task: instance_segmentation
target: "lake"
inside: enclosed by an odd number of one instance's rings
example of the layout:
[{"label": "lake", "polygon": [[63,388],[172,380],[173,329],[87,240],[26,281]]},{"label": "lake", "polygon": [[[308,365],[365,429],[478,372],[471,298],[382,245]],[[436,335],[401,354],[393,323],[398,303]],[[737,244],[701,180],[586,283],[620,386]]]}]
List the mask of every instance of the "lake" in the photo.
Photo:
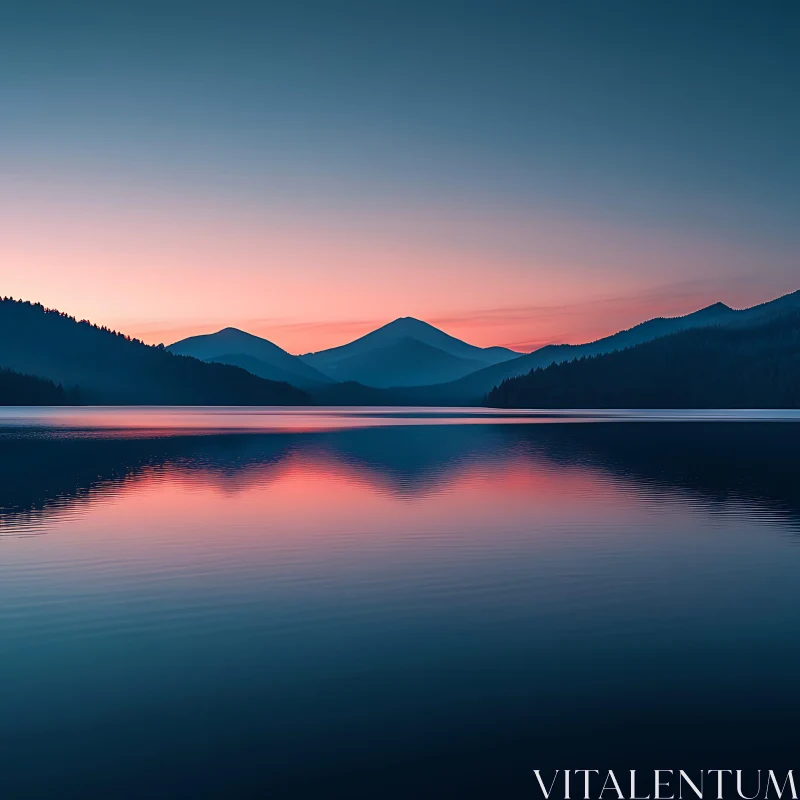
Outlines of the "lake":
[{"label": "lake", "polygon": [[561,768],[799,768],[796,752],[800,699],[800,417],[794,412],[500,412],[465,409],[0,409],[0,797],[541,797],[531,771]]}]

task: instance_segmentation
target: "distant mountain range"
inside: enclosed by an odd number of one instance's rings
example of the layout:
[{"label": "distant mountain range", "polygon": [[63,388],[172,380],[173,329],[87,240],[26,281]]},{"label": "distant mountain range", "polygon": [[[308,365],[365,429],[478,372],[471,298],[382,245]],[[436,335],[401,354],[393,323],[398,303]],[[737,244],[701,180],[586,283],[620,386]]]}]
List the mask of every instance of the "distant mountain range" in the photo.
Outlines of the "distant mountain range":
[{"label": "distant mountain range", "polygon": [[167,349],[175,354],[189,355],[204,361],[212,361],[240,366],[261,377],[278,381],[286,381],[308,390],[321,390],[335,383],[355,383],[374,388],[387,388],[429,385],[452,381],[491,365],[517,358],[520,354],[503,347],[480,348],[457,339],[422,321],[407,317],[393,321],[346,345],[296,357],[267,340],[234,328],[226,328],[216,333],[191,337],[172,344]]},{"label": "distant mountain range", "polygon": [[487,395],[487,405],[498,407],[578,408],[800,408],[800,308],[800,303],[783,315],[753,313],[727,318],[727,324],[688,329],[622,350],[556,363],[504,381]]},{"label": "distant mountain range", "polygon": [[457,382],[441,387],[437,390],[461,398],[466,402],[473,402],[507,379],[526,374],[533,369],[586,356],[607,353],[635,346],[683,330],[723,323],[734,311],[721,302],[681,317],[652,319],[631,328],[586,344],[574,345],[548,345],[506,363],[492,366],[471,374]]},{"label": "distant mountain range", "polygon": [[[653,319],[607,337],[581,345],[549,345],[524,355],[502,347],[479,348],[453,337],[427,323],[408,317],[397,319],[348,344],[315,353],[292,355],[266,339],[232,328],[182,340],[167,347],[153,347],[34,304],[5,299],[0,304],[0,368],[44,380],[44,384],[25,383],[9,375],[0,381],[0,403],[9,403],[12,396],[48,396],[68,402],[103,403],[262,404],[479,405],[487,400],[496,404],[548,405],[544,400],[586,407],[602,402],[588,379],[568,378],[576,388],[570,398],[556,401],[553,388],[544,391],[545,379],[552,388],[556,375],[592,375],[593,383],[623,385],[619,370],[634,369],[643,376],[656,355],[670,365],[672,383],[686,380],[680,364],[687,341],[715,347],[713,359],[745,374],[757,375],[737,357],[763,360],[777,374],[797,370],[791,330],[800,307],[800,291],[749,309],[734,310],[720,302],[683,317]],[[739,331],[731,336],[680,338],[682,334],[703,330]],[[666,388],[648,404],[670,405]],[[572,361],[594,359],[591,367],[572,367]],[[513,381],[534,371],[535,393],[527,380]],[[718,394],[714,395],[723,406],[740,403]],[[759,403],[775,406],[790,400],[768,402],[761,393]],[[595,358],[617,353],[618,359]],[[564,368],[547,371],[554,364]]]},{"label": "distant mountain range", "polygon": [[528,354],[521,355],[480,369],[454,380],[416,386],[396,387],[380,392],[369,390],[358,384],[327,388],[318,395],[327,403],[359,404],[448,405],[473,405],[483,403],[488,393],[508,379],[525,375],[533,370],[585,357],[625,350],[687,330],[721,326],[753,325],[782,317],[800,308],[800,292],[795,292],[772,301],[744,310],[734,310],[720,302],[682,317],[652,319],[631,328],[586,344],[576,345],[548,345]]},{"label": "distant mountain range", "polygon": [[339,382],[354,381],[376,388],[399,387],[426,385],[455,380],[485,367],[518,358],[520,354],[503,347],[479,348],[455,338],[427,323],[410,317],[404,317],[393,321],[346,345],[302,356],[302,360]]}]

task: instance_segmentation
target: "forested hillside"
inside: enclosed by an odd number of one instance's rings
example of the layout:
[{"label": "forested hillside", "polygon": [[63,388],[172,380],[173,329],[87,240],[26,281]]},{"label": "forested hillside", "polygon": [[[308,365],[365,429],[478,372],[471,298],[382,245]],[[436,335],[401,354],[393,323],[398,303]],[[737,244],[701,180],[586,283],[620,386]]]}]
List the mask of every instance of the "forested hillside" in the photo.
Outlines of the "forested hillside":
[{"label": "forested hillside", "polygon": [[70,395],[60,386],[56,386],[52,381],[0,368],[0,406],[53,405],[61,405],[77,399],[74,395]]},{"label": "forested hillside", "polygon": [[770,318],[758,325],[706,328],[684,331],[624,350],[552,365],[503,382],[487,395],[487,405],[499,407],[579,408],[800,408],[800,312],[794,311],[782,317]]},{"label": "forested hillside", "polygon": [[307,403],[309,399],[305,393],[287,384],[262,379],[238,367],[214,363],[206,363],[187,356],[174,355],[160,347],[147,345],[137,340],[36,304],[4,298],[0,302],[0,367],[60,384],[69,393],[77,390],[82,402],[93,404],[249,404],[258,405]]}]

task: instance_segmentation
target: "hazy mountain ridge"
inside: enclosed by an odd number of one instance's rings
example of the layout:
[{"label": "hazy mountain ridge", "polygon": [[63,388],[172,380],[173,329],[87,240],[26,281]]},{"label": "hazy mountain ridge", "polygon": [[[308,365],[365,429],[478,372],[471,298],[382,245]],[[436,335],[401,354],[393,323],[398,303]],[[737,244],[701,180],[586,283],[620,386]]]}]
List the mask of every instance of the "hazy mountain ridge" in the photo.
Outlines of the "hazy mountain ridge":
[{"label": "hazy mountain ridge", "polygon": [[240,405],[304,404],[310,401],[308,395],[293,386],[265,380],[237,367],[220,364],[209,364],[190,357],[175,355],[159,347],[149,346],[137,340],[37,304],[4,298],[0,302],[0,367],[52,381],[70,391],[78,389],[82,404],[135,404]]},{"label": "hazy mountain ridge", "polygon": [[[316,402],[338,404],[367,404],[472,405],[481,403],[488,392],[508,378],[524,375],[533,369],[578,358],[622,350],[681,331],[717,325],[741,325],[766,316],[779,315],[794,307],[800,292],[742,310],[735,310],[720,302],[683,316],[655,318],[594,341],[578,345],[558,344],[548,345],[528,354],[517,354],[505,348],[479,348],[461,341],[426,323],[409,317],[399,318],[345,345],[297,357],[304,364],[329,378],[329,386],[309,385]],[[246,360],[228,354],[226,361],[248,368]],[[268,342],[275,351],[285,352]],[[250,368],[258,374],[254,364]]]},{"label": "hazy mountain ridge", "polygon": [[[720,302],[683,317],[653,319],[607,337],[581,345],[549,345],[524,356],[503,348],[477,348],[414,318],[401,318],[341,347],[300,357],[291,355],[269,341],[234,328],[186,339],[164,348],[148,346],[139,341],[32,303],[4,299],[0,305],[0,367],[62,386],[74,402],[120,404],[303,404],[312,399],[295,386],[307,388],[316,403],[331,404],[422,405],[474,405],[482,403],[487,394],[510,378],[524,376],[541,367],[617,352],[632,352],[646,343],[668,339],[682,332],[716,329],[749,331],[800,312],[800,291],[747,309],[734,310]],[[325,371],[308,361],[325,362]],[[51,390],[38,386],[41,398]],[[486,359],[502,361],[482,367]],[[783,357],[794,363],[784,348]]]},{"label": "hazy mountain ridge", "polygon": [[332,381],[310,381],[304,379],[293,372],[267,363],[255,357],[239,353],[231,353],[205,359],[200,359],[208,363],[214,363],[225,364],[241,368],[259,377],[269,380],[288,383],[304,389],[316,388]]},{"label": "hazy mountain ridge", "polygon": [[520,354],[506,348],[495,346],[483,348],[470,344],[450,335],[430,324],[412,317],[400,317],[347,344],[333,348],[306,354],[301,357],[305,360],[320,360],[329,362],[378,345],[383,345],[407,338],[412,338],[458,357],[494,362],[502,359],[513,358]]},{"label": "hazy mountain ridge", "polygon": [[415,402],[423,404],[450,403],[480,404],[486,394],[507,379],[528,374],[531,370],[586,356],[598,355],[628,348],[685,330],[722,325],[746,326],[769,317],[780,316],[800,307],[800,290],[743,310],[734,310],[722,303],[717,303],[684,316],[655,318],[641,323],[633,327],[588,343],[577,345],[548,345],[516,359],[482,369],[455,381],[435,386],[407,388]]},{"label": "hazy mountain ridge", "polygon": [[776,313],[774,308],[739,317],[733,325],[715,325],[685,330],[625,349],[550,365],[504,381],[487,395],[487,405],[499,407],[577,408],[800,408],[800,309],[786,303],[786,313]]},{"label": "hazy mountain ridge", "polygon": [[166,348],[173,353],[190,356],[204,361],[222,363],[240,367],[262,378],[277,381],[285,381],[304,389],[316,387],[331,382],[330,378],[268,340],[232,327],[227,327],[215,333],[190,337],[171,344]]},{"label": "hazy mountain ridge", "polygon": [[601,354],[637,345],[678,331],[717,323],[735,312],[724,304],[719,303],[684,316],[671,318],[656,318],[640,323],[633,327],[594,341],[578,345],[562,344],[547,345],[516,359],[482,369],[448,385],[439,387],[435,393],[444,396],[460,397],[463,402],[478,402],[486,393],[506,379],[526,374],[532,369],[584,356]]},{"label": "hazy mountain ridge", "polygon": [[358,384],[371,388],[386,388],[434,384],[451,381],[469,374],[488,365],[518,357],[518,353],[502,347],[480,348],[453,337],[425,322],[409,317],[404,317],[393,321],[345,345],[301,356],[293,356],[269,340],[229,327],[215,333],[190,337],[168,346],[168,350],[200,359],[239,366],[263,378],[287,381],[307,390],[328,394],[324,387],[333,383]]},{"label": "hazy mountain ridge", "polygon": [[[411,317],[404,317],[395,320],[345,345],[313,353],[303,355],[301,360],[340,382],[355,381],[379,388],[446,382],[468,374],[485,366],[516,358],[519,354],[502,347],[480,348],[453,337],[429,324]],[[373,360],[374,375],[367,374],[367,365]],[[419,370],[414,369],[414,358],[421,359]],[[437,375],[434,368],[437,363],[441,365],[441,372]]]},{"label": "hazy mountain ridge", "polygon": [[348,381],[354,381],[373,388],[397,388],[422,383],[433,384],[458,378],[482,368],[485,363],[474,359],[460,358],[411,337],[406,337],[385,345],[354,354],[329,369],[329,375],[337,377],[342,376]]}]

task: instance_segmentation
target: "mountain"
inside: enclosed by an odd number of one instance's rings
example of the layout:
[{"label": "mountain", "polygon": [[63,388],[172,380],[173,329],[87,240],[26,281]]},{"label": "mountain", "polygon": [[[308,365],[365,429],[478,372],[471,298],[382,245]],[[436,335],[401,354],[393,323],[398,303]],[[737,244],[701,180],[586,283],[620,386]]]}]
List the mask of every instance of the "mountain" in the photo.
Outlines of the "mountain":
[{"label": "mountain", "polygon": [[190,357],[175,355],[159,347],[148,346],[139,341],[35,304],[3,298],[0,302],[0,367],[46,379],[64,387],[74,400],[87,404],[114,404],[263,405],[308,403],[310,399],[306,393],[287,384],[265,380],[235,366],[203,362]]},{"label": "mountain", "polygon": [[[649,342],[660,341],[683,332],[722,329],[742,333],[742,343],[757,330],[800,313],[800,291],[748,309],[734,310],[720,303],[683,317],[655,319],[596,341],[580,345],[551,345],[524,356],[503,348],[476,348],[414,318],[401,318],[347,345],[302,357],[292,356],[266,340],[232,328],[175,343],[168,349],[147,346],[136,340],[35,304],[0,298],[0,368],[20,375],[5,375],[1,397],[39,397],[39,402],[63,402],[128,404],[290,404],[316,403],[395,405],[467,405],[483,403],[486,394],[506,380],[555,363],[637,349]],[[665,392],[658,405],[668,405],[674,395]],[[201,359],[177,353],[191,351]],[[287,384],[305,385],[307,392]]]},{"label": "mountain", "polygon": [[763,321],[780,317],[800,310],[800,290],[794,292],[752,307],[735,312],[731,319],[732,324],[743,325],[748,325],[755,321]]},{"label": "mountain", "polygon": [[526,374],[536,368],[580,357],[610,352],[628,347],[682,330],[714,324],[736,313],[722,302],[682,317],[668,318],[656,318],[595,341],[579,345],[548,345],[523,356],[479,370],[457,381],[438,387],[431,394],[457,402],[472,403],[479,402],[492,388],[508,378]]},{"label": "mountain", "polygon": [[333,381],[328,377],[296,356],[290,354],[268,340],[232,327],[228,327],[215,333],[190,337],[174,343],[167,348],[172,353],[191,356],[204,361],[222,363],[240,367],[260,377],[275,381],[284,381],[305,389],[315,388]]},{"label": "mountain", "polygon": [[507,379],[527,374],[534,369],[583,357],[603,354],[630,347],[684,330],[713,326],[745,325],[754,320],[780,316],[800,307],[800,290],[768,302],[743,310],[734,310],[720,302],[684,316],[671,318],[656,318],[595,341],[578,345],[548,345],[518,358],[488,367],[454,381],[434,386],[419,386],[406,390],[406,401],[425,405],[442,404],[480,404],[487,393]]},{"label": "mountain", "polygon": [[507,379],[489,393],[486,403],[498,407],[580,408],[800,408],[800,310],[787,303],[783,309],[750,309],[734,323],[686,330],[622,350],[539,368],[526,375]]},{"label": "mountain", "polygon": [[410,386],[450,381],[487,366],[516,358],[519,354],[502,347],[479,348],[455,338],[429,324],[410,317],[395,320],[346,345],[300,356],[303,361],[337,381],[356,381],[373,387]]},{"label": "mountain", "polygon": [[460,358],[413,338],[402,338],[392,343],[352,355],[330,372],[336,375],[344,375],[347,381],[355,381],[374,388],[401,387],[411,385],[434,383],[453,380],[483,367],[485,362]]}]

